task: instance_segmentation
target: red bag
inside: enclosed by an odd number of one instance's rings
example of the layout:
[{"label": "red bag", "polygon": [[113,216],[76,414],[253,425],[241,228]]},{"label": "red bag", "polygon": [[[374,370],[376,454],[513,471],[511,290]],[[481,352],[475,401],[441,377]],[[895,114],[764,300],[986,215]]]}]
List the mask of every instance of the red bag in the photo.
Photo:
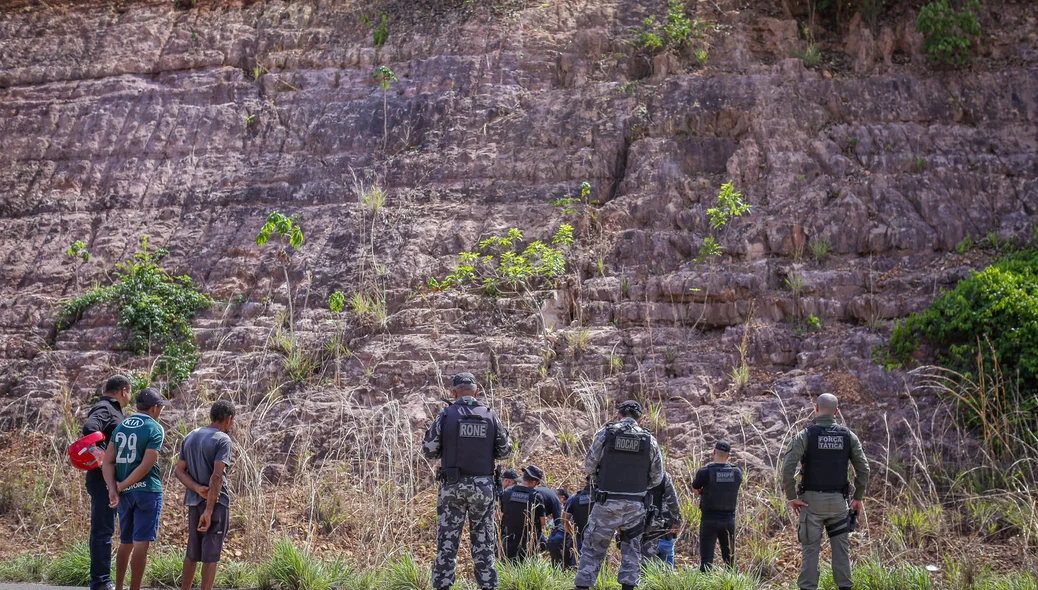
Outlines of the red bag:
[{"label": "red bag", "polygon": [[105,439],[103,432],[94,432],[83,437],[71,444],[68,450],[69,456],[73,467],[85,471],[90,471],[99,468],[103,460],[105,451],[96,445]]}]

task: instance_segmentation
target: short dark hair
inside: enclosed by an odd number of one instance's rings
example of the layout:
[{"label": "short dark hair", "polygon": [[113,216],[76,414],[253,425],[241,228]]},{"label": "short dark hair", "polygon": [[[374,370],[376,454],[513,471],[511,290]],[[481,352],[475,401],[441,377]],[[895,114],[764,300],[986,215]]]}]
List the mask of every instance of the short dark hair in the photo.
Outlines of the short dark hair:
[{"label": "short dark hair", "polygon": [[217,400],[212,406],[210,410],[210,419],[214,422],[222,422],[231,417],[235,416],[236,412],[234,404],[228,400]]},{"label": "short dark hair", "polygon": [[131,386],[130,380],[126,377],[122,375],[114,375],[107,380],[104,387],[104,393],[112,393]]}]

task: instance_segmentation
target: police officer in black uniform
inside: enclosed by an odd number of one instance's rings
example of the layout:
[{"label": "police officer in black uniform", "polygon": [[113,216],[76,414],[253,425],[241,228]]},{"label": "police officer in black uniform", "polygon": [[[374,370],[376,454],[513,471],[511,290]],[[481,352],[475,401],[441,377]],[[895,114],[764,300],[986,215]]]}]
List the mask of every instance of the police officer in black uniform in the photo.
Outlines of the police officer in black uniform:
[{"label": "police officer in black uniform", "polygon": [[[89,547],[90,553],[90,590],[104,590],[115,589],[110,576],[111,567],[112,541],[115,525],[115,509],[109,507],[109,498],[108,491],[101,469],[97,468],[86,473],[86,488],[91,499],[91,523]],[[105,440],[97,444],[99,448],[105,449],[115,429],[124,418],[122,408],[129,403],[131,394],[131,383],[124,375],[114,375],[107,380],[101,399],[91,407],[81,432],[84,436],[97,432],[102,432]]]},{"label": "police officer in black uniform", "polygon": [[693,491],[701,496],[700,503],[701,513],[700,538],[701,571],[705,571],[713,566],[716,544],[720,543],[722,558],[726,566],[730,568],[734,567],[735,516],[739,489],[742,482],[742,474],[741,469],[728,463],[731,447],[727,441],[719,440],[715,445],[712,456],[713,462],[697,471],[692,484]]},{"label": "police officer in black uniform", "polygon": [[[590,511],[593,504],[593,490],[591,484],[591,477],[588,475],[586,485],[574,495],[567,499],[563,511],[563,526],[565,533],[564,545],[566,551],[572,552],[574,556],[573,565],[575,565],[575,558],[579,556],[583,540],[583,534],[588,524]],[[568,565],[570,559],[566,559]]]},{"label": "police officer in black uniform", "polygon": [[521,483],[511,487],[502,494],[502,537],[505,558],[512,560],[524,560],[530,555],[531,551],[535,553],[542,533],[548,512],[546,498],[538,487],[544,476],[543,472],[539,467],[530,465],[524,469]]},{"label": "police officer in black uniform", "polygon": [[497,588],[496,552],[497,536],[495,514],[496,510],[494,473],[496,460],[507,458],[511,454],[512,444],[507,432],[496,414],[475,398],[477,387],[475,377],[470,373],[459,373],[453,377],[452,388],[456,401],[438,414],[425,436],[422,450],[425,457],[431,459],[440,458],[439,481],[437,555],[433,565],[432,583],[435,590],[453,587],[455,579],[456,561],[461,535],[466,518],[470,521],[470,539],[476,582],[481,589]]}]

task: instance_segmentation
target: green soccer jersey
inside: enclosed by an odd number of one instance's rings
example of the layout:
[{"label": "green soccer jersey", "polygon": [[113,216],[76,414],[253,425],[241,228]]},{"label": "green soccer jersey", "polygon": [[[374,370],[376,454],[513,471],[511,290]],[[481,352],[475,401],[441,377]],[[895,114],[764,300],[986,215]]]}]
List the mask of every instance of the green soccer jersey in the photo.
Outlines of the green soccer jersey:
[{"label": "green soccer jersey", "polygon": [[[120,482],[128,478],[133,471],[142,463],[146,450],[160,450],[164,439],[164,429],[148,415],[142,412],[125,419],[115,430],[108,451],[115,450],[116,479]],[[145,477],[123,492],[135,491],[162,492],[159,464],[156,462]]]}]

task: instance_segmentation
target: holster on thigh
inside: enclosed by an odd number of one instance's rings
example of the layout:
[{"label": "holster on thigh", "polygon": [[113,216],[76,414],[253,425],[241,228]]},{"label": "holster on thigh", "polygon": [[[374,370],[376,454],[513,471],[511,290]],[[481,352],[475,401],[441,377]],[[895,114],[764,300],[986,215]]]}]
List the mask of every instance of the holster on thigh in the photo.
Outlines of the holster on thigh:
[{"label": "holster on thigh", "polygon": [[827,524],[825,528],[827,534],[830,539],[849,533],[849,519],[846,517],[834,523]]}]

